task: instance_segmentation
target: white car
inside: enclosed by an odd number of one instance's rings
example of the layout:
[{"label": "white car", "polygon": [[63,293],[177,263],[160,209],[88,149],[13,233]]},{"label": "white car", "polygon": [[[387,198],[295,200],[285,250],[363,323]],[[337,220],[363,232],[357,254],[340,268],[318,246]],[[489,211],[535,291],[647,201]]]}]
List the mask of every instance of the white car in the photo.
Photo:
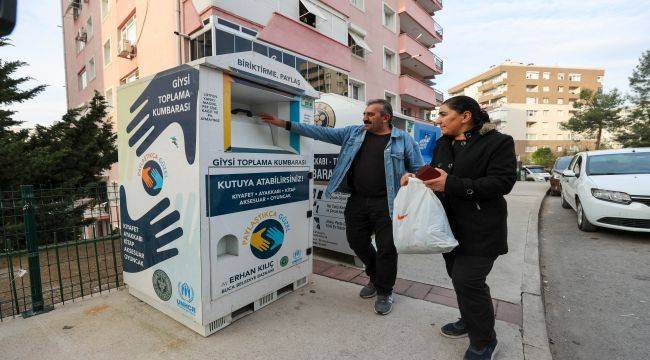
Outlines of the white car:
[{"label": "white car", "polygon": [[536,165],[525,165],[521,168],[525,173],[525,181],[545,182],[549,180],[551,176],[542,166]]},{"label": "white car", "polygon": [[577,223],[579,228],[584,231],[594,231],[601,227],[640,232],[650,232],[650,148],[603,150],[582,152],[575,155],[567,169],[563,171],[561,179],[561,194],[562,208],[573,208],[577,214]]}]

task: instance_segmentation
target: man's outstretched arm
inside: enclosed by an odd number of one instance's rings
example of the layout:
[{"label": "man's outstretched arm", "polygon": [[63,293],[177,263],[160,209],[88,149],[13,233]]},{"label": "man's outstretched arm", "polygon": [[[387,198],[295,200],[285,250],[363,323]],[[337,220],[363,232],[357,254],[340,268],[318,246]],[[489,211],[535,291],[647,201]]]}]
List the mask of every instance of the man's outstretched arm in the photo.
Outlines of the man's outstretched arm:
[{"label": "man's outstretched arm", "polygon": [[342,145],[349,135],[350,127],[340,128],[329,128],[313,125],[294,123],[280,119],[268,113],[260,113],[259,115],[262,120],[272,125],[283,128],[287,130],[298,134],[304,136],[336,145]]}]

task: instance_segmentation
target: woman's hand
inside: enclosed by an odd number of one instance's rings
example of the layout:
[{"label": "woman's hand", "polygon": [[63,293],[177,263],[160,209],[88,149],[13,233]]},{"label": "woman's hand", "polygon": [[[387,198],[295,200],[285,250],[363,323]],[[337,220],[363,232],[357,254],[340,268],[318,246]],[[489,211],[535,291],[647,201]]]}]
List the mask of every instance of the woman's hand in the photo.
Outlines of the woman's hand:
[{"label": "woman's hand", "polygon": [[440,192],[444,192],[445,191],[445,187],[448,174],[443,170],[439,168],[435,168],[441,175],[437,178],[425,181],[424,182],[425,186],[426,186],[434,191]]},{"label": "woman's hand", "polygon": [[415,176],[414,174],[410,173],[406,173],[401,177],[400,181],[400,185],[402,186],[406,186],[408,183],[410,178],[414,178]]}]

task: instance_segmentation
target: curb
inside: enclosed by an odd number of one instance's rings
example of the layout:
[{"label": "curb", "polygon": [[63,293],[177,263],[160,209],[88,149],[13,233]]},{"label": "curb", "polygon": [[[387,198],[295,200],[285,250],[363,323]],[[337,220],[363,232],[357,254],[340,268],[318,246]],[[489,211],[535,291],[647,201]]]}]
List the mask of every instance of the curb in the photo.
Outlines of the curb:
[{"label": "curb", "polygon": [[539,219],[542,203],[548,192],[548,191],[537,197],[536,205],[530,212],[526,234],[526,240],[524,260],[524,269],[522,283],[522,302],[523,315],[522,338],[524,359],[547,360],[552,360],[552,357],[549,345],[546,324],[545,311],[541,291],[541,278],[539,260]]}]

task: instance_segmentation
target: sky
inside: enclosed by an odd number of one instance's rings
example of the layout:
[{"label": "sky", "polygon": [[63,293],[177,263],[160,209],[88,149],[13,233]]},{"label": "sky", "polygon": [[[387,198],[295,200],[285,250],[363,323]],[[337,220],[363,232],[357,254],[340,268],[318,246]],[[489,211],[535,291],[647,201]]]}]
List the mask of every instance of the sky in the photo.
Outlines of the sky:
[{"label": "sky", "polygon": [[[650,50],[650,0],[443,0],[443,9],[433,17],[444,28],[444,40],[432,50],[444,60],[444,73],[436,78],[436,88],[446,93],[449,88],[470,78],[507,59],[540,65],[599,68],[605,69],[605,90],[617,89],[627,92],[629,77],[643,51]],[[25,121],[24,127],[32,127],[36,124],[47,125],[60,119],[66,110],[65,83],[60,2],[56,0],[19,0],[17,26],[10,38],[14,46],[1,48],[0,55],[1,60],[20,60],[30,63],[17,74],[34,78],[31,84],[48,84],[47,89],[35,99],[12,107],[17,112],[15,119]]]}]

